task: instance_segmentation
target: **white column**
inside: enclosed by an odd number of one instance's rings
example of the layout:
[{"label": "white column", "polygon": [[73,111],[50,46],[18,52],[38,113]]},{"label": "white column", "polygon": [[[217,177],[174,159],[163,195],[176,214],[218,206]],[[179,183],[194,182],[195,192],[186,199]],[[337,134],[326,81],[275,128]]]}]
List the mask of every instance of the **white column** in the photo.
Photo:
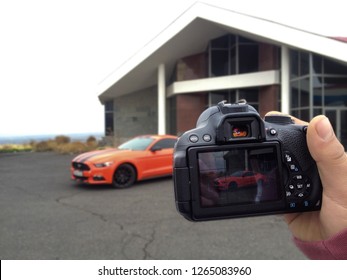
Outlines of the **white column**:
[{"label": "white column", "polygon": [[281,50],[281,111],[286,114],[290,114],[290,56],[288,47],[282,45]]},{"label": "white column", "polygon": [[165,71],[165,65],[161,63],[158,67],[158,134],[162,135],[167,133],[166,132],[166,92]]}]

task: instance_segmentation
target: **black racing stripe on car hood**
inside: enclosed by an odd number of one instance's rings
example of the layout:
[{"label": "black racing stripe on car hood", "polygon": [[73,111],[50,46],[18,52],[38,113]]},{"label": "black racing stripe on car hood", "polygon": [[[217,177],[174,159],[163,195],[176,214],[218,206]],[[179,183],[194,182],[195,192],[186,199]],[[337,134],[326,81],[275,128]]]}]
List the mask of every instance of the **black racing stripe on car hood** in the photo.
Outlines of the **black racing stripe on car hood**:
[{"label": "black racing stripe on car hood", "polygon": [[79,162],[83,163],[89,159],[95,156],[97,156],[110,153],[111,152],[113,151],[107,150],[103,151],[97,151],[94,153],[86,155],[86,156],[79,160]]},{"label": "black racing stripe on car hood", "polygon": [[98,153],[100,151],[96,151],[92,152],[84,153],[78,156],[73,160],[76,162],[84,162],[85,158],[90,157],[92,155],[94,155]]}]

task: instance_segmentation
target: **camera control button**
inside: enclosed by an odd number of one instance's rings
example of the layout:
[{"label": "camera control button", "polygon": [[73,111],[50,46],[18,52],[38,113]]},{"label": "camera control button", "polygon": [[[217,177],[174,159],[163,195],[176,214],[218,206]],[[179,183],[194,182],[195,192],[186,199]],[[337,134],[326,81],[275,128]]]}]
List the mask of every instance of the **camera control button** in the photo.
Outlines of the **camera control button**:
[{"label": "camera control button", "polygon": [[304,186],[305,192],[308,196],[310,194],[311,190],[311,186],[312,186],[311,182],[307,181],[304,183]]},{"label": "camera control button", "polygon": [[302,180],[303,179],[303,175],[299,174],[298,175],[294,175],[293,178],[295,180]]},{"label": "camera control button", "polygon": [[285,160],[287,163],[291,163],[293,160],[292,156],[289,154],[291,153],[285,152],[284,156]]},{"label": "camera control button", "polygon": [[211,135],[207,134],[203,135],[203,140],[206,142],[210,142],[212,139]]},{"label": "camera control button", "polygon": [[199,139],[197,135],[194,134],[189,136],[189,141],[193,143],[199,142],[198,141]]},{"label": "camera control button", "polygon": [[302,198],[306,196],[304,192],[298,192],[294,195],[297,196],[295,197]]},{"label": "camera control button", "polygon": [[289,164],[289,167],[292,172],[298,172],[299,171],[299,167],[295,164]]},{"label": "camera control button", "polygon": [[297,207],[297,203],[295,202],[290,202],[288,206],[290,207],[288,208],[292,208],[292,209]]},{"label": "camera control button", "polygon": [[269,131],[270,135],[275,136],[277,133],[276,129],[272,128],[270,128]]},{"label": "camera control button", "polygon": [[305,200],[302,205],[305,207],[309,207],[311,203],[307,200]]}]

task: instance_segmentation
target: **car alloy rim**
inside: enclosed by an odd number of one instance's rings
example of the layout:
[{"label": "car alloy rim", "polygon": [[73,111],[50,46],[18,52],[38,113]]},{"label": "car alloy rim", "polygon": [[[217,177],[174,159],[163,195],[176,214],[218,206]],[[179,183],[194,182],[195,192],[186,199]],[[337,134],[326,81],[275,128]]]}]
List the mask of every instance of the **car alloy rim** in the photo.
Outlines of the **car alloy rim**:
[{"label": "car alloy rim", "polygon": [[130,179],[131,177],[131,173],[129,169],[125,167],[120,167],[118,171],[116,173],[116,179],[117,183],[123,184],[127,183]]}]

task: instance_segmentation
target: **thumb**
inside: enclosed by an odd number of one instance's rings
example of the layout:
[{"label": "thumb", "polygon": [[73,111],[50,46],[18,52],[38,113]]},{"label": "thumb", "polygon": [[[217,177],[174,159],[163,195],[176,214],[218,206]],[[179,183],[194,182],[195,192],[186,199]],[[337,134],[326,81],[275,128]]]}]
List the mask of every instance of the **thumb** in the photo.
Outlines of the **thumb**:
[{"label": "thumb", "polygon": [[324,195],[328,197],[342,206],[347,207],[347,156],[343,147],[336,137],[328,118],[324,116],[316,116],[309,124],[307,132],[307,142],[309,150],[317,165],[322,183]]}]

